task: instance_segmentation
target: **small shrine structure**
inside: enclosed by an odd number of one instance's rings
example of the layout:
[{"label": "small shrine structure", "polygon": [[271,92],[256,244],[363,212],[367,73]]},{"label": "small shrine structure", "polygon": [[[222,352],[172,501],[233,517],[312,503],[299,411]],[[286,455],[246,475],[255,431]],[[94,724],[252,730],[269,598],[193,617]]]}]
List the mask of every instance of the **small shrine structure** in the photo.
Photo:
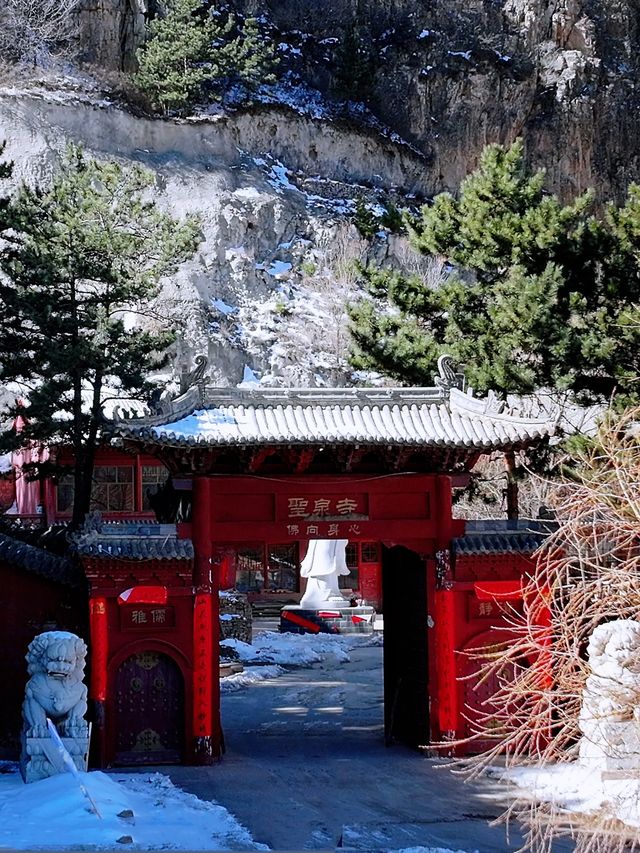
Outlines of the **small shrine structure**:
[{"label": "small shrine structure", "polygon": [[[123,450],[160,460],[170,471],[186,520],[173,527],[148,524],[148,534],[129,535],[110,524],[79,541],[79,552],[91,587],[90,697],[98,704],[103,763],[212,762],[222,752],[218,671],[219,589],[235,552],[248,545],[263,549],[270,543],[295,544],[301,557],[311,540],[345,539],[369,555],[361,565],[364,589],[381,589],[384,599],[385,638],[384,647],[385,737],[420,746],[466,734],[458,650],[501,622],[498,600],[517,598],[525,558],[494,560],[486,576],[470,567],[464,548],[465,523],[452,516],[452,487],[463,484],[480,455],[518,450],[547,440],[557,430],[554,418],[523,418],[492,396],[481,400],[463,390],[461,378],[443,369],[434,388],[218,389],[200,383],[150,417],[114,419],[113,437]],[[503,533],[515,540],[527,535],[514,521]]]}]

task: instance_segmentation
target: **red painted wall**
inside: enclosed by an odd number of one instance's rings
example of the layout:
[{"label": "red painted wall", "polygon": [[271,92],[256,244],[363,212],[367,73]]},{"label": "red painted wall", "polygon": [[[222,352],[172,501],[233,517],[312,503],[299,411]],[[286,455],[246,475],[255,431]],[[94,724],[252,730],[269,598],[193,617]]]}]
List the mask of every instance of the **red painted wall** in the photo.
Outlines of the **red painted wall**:
[{"label": "red painted wall", "polygon": [[25,657],[29,643],[39,633],[49,630],[68,630],[88,640],[87,611],[87,598],[82,592],[53,582],[31,572],[0,562],[0,584],[3,592],[0,598],[0,681],[2,685],[2,700],[0,704],[0,758],[16,760],[20,753],[19,737],[22,724],[21,711],[25,686],[28,679]]},{"label": "red painted wall", "polygon": [[[115,759],[115,693],[114,689],[118,668],[129,657],[143,651],[158,651],[170,657],[179,667],[185,683],[185,700],[184,717],[186,753],[184,757],[187,762],[193,761],[193,673],[194,651],[194,601],[192,585],[192,562],[185,560],[155,560],[135,561],[100,559],[92,557],[83,559],[83,567],[91,585],[92,633],[91,659],[93,666],[90,693],[91,698],[103,707],[103,723],[95,727],[95,745],[94,762],[104,767]],[[147,605],[118,603],[119,594],[129,588],[141,585],[167,587],[165,624],[154,624],[149,614],[153,608]],[[139,613],[147,614],[145,623],[140,621]]]}]

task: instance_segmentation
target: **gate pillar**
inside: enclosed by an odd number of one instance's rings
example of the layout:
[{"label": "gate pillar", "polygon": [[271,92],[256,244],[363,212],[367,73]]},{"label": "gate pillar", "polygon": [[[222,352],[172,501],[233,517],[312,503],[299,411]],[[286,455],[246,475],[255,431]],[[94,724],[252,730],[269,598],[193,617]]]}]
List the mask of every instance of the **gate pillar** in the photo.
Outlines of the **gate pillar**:
[{"label": "gate pillar", "polygon": [[193,503],[192,538],[194,550],[194,582],[196,593],[194,601],[193,646],[193,707],[194,759],[196,764],[207,765],[219,758],[222,751],[222,736],[220,718],[219,659],[219,567],[215,572],[212,559],[213,547],[211,528],[211,499],[212,479],[205,476],[195,476],[193,483]]}]

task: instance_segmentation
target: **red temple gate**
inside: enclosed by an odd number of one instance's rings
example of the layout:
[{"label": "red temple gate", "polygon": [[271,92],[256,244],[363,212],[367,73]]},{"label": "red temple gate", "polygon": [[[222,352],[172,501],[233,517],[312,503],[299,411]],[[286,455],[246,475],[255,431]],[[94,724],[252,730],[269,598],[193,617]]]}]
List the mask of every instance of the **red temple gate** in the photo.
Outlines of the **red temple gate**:
[{"label": "red temple gate", "polygon": [[[206,764],[220,755],[222,744],[218,672],[219,592],[221,579],[229,577],[234,552],[247,545],[264,550],[269,542],[306,544],[310,539],[340,539],[377,544],[383,560],[370,564],[369,584],[383,582],[385,622],[385,738],[422,746],[466,735],[459,652],[474,635],[490,629],[502,618],[495,609],[488,621],[472,579],[462,580],[463,558],[451,560],[453,542],[460,541],[465,523],[451,518],[452,477],[464,476],[482,453],[525,446],[553,432],[553,424],[503,415],[452,387],[431,389],[354,389],[262,390],[247,392],[193,389],[162,416],[118,423],[116,433],[127,448],[162,459],[186,494],[191,493],[191,522],[180,524],[161,548],[151,524],[146,546],[132,557],[131,547],[114,557],[115,549],[82,555],[92,589],[92,696],[104,713],[101,735],[103,764],[117,759],[146,743],[149,763],[164,750],[182,750],[182,760]],[[133,671],[145,653],[165,662],[164,671],[182,675],[172,683],[184,686],[184,703],[170,703],[150,732],[127,722],[125,738],[118,715],[132,699],[128,690],[148,691],[146,700],[158,712],[163,699],[147,683],[118,686],[141,676]],[[127,587],[144,597],[146,589],[164,589],[165,599],[147,604],[167,611],[162,625],[140,620],[145,608],[121,601]],[[516,583],[525,563],[514,558],[497,580]],[[184,716],[183,739],[175,738],[175,718]],[[490,588],[483,591],[491,608],[498,598]]]}]

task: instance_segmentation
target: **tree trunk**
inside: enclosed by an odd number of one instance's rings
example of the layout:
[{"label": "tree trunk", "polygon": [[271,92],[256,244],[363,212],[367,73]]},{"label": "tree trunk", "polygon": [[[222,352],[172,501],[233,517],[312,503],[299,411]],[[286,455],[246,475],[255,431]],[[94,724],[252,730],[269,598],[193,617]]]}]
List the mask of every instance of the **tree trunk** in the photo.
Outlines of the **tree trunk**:
[{"label": "tree trunk", "polygon": [[519,519],[518,492],[518,484],[516,474],[515,452],[511,450],[504,453],[504,461],[507,479],[506,492],[507,517],[510,521]]}]

